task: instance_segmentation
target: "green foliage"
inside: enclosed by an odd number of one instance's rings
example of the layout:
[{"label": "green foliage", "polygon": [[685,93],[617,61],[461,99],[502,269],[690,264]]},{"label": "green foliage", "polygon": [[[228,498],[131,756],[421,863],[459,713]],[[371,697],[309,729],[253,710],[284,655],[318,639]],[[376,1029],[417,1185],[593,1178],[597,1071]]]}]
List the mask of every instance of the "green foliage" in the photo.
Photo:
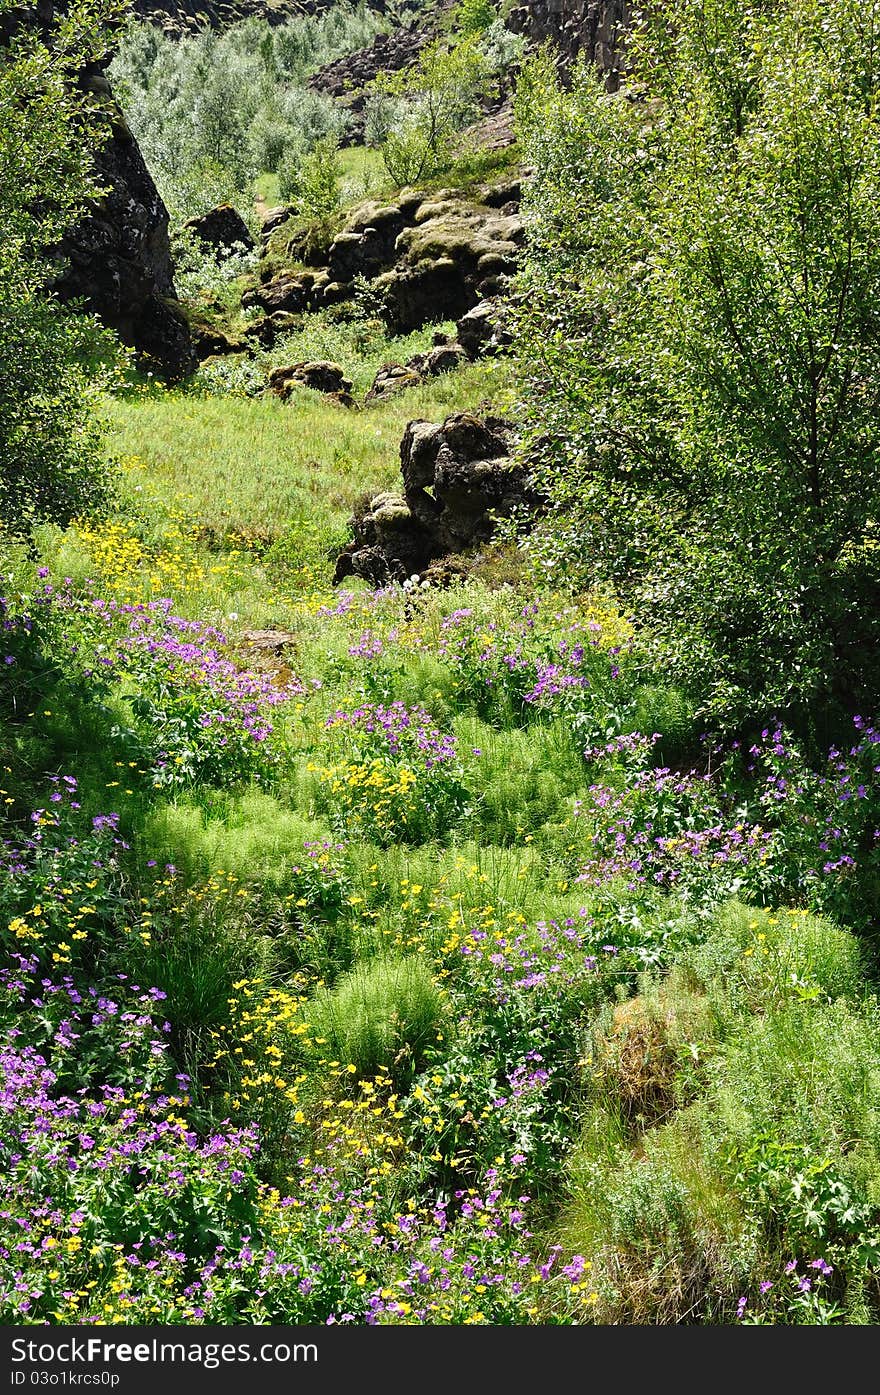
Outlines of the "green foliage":
[{"label": "green foliage", "polygon": [[355,1066],[358,1077],[367,1078],[386,1069],[396,1080],[410,1076],[419,1068],[425,1049],[435,1037],[444,1015],[443,997],[423,960],[417,957],[394,959],[378,959],[362,965],[340,979],[332,988],[319,991],[308,1008],[308,1017],[315,1051],[323,1058]]},{"label": "green foliage", "polygon": [[[593,1256],[603,1321],[686,1320],[821,1323],[840,1319],[844,1301],[853,1308],[864,1302],[878,1258],[877,1206],[880,1154],[875,1123],[878,1047],[876,1003],[864,1003],[859,942],[833,925],[798,912],[763,913],[734,903],[718,913],[699,944],[679,950],[669,978],[642,981],[640,996],[603,1013],[590,1060],[593,1102],[580,1148],[571,1162],[572,1198],[566,1221],[566,1242]],[[634,1134],[632,1107],[642,1106]]]},{"label": "green foliage", "polygon": [[497,10],[493,0],[459,0],[451,16],[451,24],[455,31],[463,36],[481,34],[493,24],[497,17]]},{"label": "green foliage", "polygon": [[536,169],[527,202],[531,240],[522,316],[523,393],[534,424],[533,456],[556,497],[568,563],[577,555],[590,576],[613,584],[650,621],[682,686],[701,694],[704,711],[718,720],[741,721],[746,712],[790,711],[806,727],[835,702],[876,698],[876,612],[873,532],[878,500],[877,388],[880,348],[873,309],[880,287],[877,217],[880,199],[874,34],[877,4],[796,0],[772,6],[695,2],[660,6],[632,38],[633,75],[623,94],[609,94],[586,62],[577,68],[571,90],[562,90],[546,56],[529,64],[519,89],[518,115],[527,161]]},{"label": "green foliage", "polygon": [[728,1007],[755,1013],[789,1002],[833,1001],[841,996],[858,1001],[864,980],[864,951],[858,939],[827,920],[797,911],[769,911],[733,902],[717,914],[711,933],[703,943],[678,955],[678,963],[706,992],[723,981],[723,998]]},{"label": "green foliage", "polygon": [[302,153],[294,149],[279,163],[279,192],[283,199],[293,201],[303,216],[326,220],[340,208],[342,166],[339,157],[339,140],[337,132],[318,139],[313,148]]},{"label": "green foliage", "polygon": [[[327,838],[327,832],[321,825],[310,822],[267,793],[252,790],[240,796],[216,796],[201,803],[186,798],[154,808],[147,822],[144,836],[155,858],[176,865],[191,879],[227,872],[242,881],[283,893],[295,889],[302,894],[301,864],[310,862],[303,848],[316,845]],[[330,902],[330,880],[321,900]]]},{"label": "green foliage", "polygon": [[172,245],[176,291],[184,301],[205,301],[225,297],[231,301],[230,309],[240,301],[240,287],[237,292],[233,285],[237,278],[253,271],[257,262],[256,254],[240,243],[218,255],[190,229],[182,228],[175,234]]},{"label": "green foliage", "polygon": [[255,17],[227,26],[221,33],[207,28],[195,36],[171,39],[156,26],[131,19],[109,71],[113,87],[175,223],[204,212],[222,202],[237,202],[258,174],[284,171],[289,181],[291,157],[300,162],[321,141],[340,134],[345,124],[344,114],[332,99],[307,87],[308,76],[326,63],[366,44],[386,23],[364,5],[336,4],[320,15],[293,17],[277,27]]},{"label": "green foliage", "polygon": [[[103,376],[96,363],[112,357],[109,337],[102,336],[95,323],[70,313],[46,288],[53,272],[49,257],[98,189],[92,165],[94,151],[108,132],[108,111],[76,86],[81,67],[104,54],[110,6],[105,0],[85,0],[75,4],[43,34],[34,26],[19,26],[7,48],[0,48],[0,330],[0,527],[16,532],[28,531],[41,518],[65,523],[78,514],[100,509],[108,500],[109,484],[100,431],[93,411]],[[9,0],[1,0],[0,17],[17,14]]]},{"label": "green foliage", "polygon": [[490,68],[477,33],[470,33],[450,46],[441,39],[423,49],[415,66],[397,73],[381,73],[374,83],[368,122],[369,142],[380,147],[388,173],[399,187],[437,176],[453,161],[459,132],[478,114],[477,99],[489,76]]},{"label": "green foliage", "polygon": [[560,823],[571,815],[571,796],[580,786],[586,773],[581,753],[563,722],[534,727],[526,731],[514,730],[498,731],[475,720],[460,720],[456,727],[462,744],[478,754],[476,765],[479,775],[479,786],[473,823],[483,839],[497,846],[518,845],[525,838],[530,839],[548,823]]}]

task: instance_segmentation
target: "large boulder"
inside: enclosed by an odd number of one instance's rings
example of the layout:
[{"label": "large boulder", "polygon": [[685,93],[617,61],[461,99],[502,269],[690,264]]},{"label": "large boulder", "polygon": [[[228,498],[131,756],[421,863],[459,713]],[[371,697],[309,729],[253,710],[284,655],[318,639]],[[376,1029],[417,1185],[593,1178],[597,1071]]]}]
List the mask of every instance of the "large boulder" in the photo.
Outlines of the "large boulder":
[{"label": "large boulder", "polygon": [[301,386],[324,394],[344,406],[355,406],[355,401],[351,394],[352,382],[345,375],[340,365],[329,361],[312,361],[274,369],[269,376],[269,389],[283,400],[287,400],[295,386]]},{"label": "large boulder", "polygon": [[491,300],[482,300],[458,320],[456,327],[459,342],[464,353],[471,360],[500,353],[512,344],[513,336],[504,326],[502,313],[497,303]]},{"label": "large boulder", "polygon": [[469,550],[492,537],[495,517],[540,510],[543,501],[529,481],[527,467],[511,458],[515,440],[511,426],[497,418],[479,418],[470,413],[457,413],[438,424],[418,420],[408,423],[400,448],[403,493],[377,495],[352,522],[354,539],[337,560],[336,582],[355,574],[375,585],[423,574],[437,559]]},{"label": "large boulder", "polygon": [[232,205],[222,204],[202,215],[187,220],[183,225],[196,239],[213,252],[218,260],[225,260],[239,251],[253,251],[255,244],[247,225],[241,215]]},{"label": "large boulder", "polygon": [[201,321],[193,320],[190,325],[193,344],[196,356],[199,362],[209,358],[251,352],[248,343],[231,337],[217,327]]},{"label": "large boulder", "polygon": [[404,229],[405,219],[400,208],[394,205],[381,205],[373,202],[357,208],[349,217],[343,229],[332,243],[329,251],[328,270],[332,281],[349,282],[359,275],[371,278],[394,263],[397,239]]},{"label": "large boulder", "polygon": [[385,400],[400,391],[417,386],[422,382],[421,373],[404,364],[388,362],[382,365],[377,372],[372,385],[364,398],[365,406],[377,401]]},{"label": "large boulder", "polygon": [[[195,370],[195,358],[188,322],[177,302],[168,229],[168,213],[145,164],[137,143],[118,112],[113,120],[109,139],[95,155],[95,163],[105,194],[63,240],[58,250],[66,265],[53,286],[63,300],[78,302],[116,332],[123,343],[134,349],[141,365],[176,381]],[[82,81],[104,101],[110,101],[109,88],[102,74],[91,74]]]},{"label": "large boulder", "polygon": [[410,333],[428,323],[457,318],[465,313],[478,297],[462,273],[461,267],[451,258],[440,258],[415,266],[404,264],[392,271],[384,273],[373,282],[373,289],[382,307],[383,318],[392,334],[403,335]]},{"label": "large boulder", "polygon": [[378,309],[392,334],[407,334],[428,323],[461,317],[488,295],[496,295],[506,287],[506,279],[515,271],[524,232],[517,210],[518,183],[509,179],[503,186],[484,186],[480,203],[468,202],[453,190],[436,190],[429,196],[419,190],[402,190],[391,204],[370,201],[354,209],[328,248],[326,279],[318,272],[310,292],[312,305],[331,305],[352,297],[356,279],[366,279]]},{"label": "large boulder", "polygon": [[273,232],[288,222],[295,212],[294,205],[284,204],[267,209],[261,221],[259,236],[262,244],[267,244]]},{"label": "large boulder", "polygon": [[385,363],[378,371],[372,385],[365,398],[365,405],[378,400],[384,400],[401,390],[418,385],[426,379],[453,370],[466,360],[465,352],[459,344],[444,341],[441,345],[434,346],[431,350],[413,355],[405,364]]},{"label": "large boulder", "polygon": [[283,271],[266,282],[250,288],[242,294],[241,303],[243,308],[260,308],[271,316],[279,312],[296,313],[306,310],[311,305],[315,276],[309,272]]},{"label": "large boulder", "polygon": [[274,347],[278,339],[301,330],[303,322],[302,316],[284,311],[279,311],[252,321],[245,330],[245,338],[252,343],[258,344],[263,348],[270,349]]},{"label": "large boulder", "polygon": [[524,228],[518,216],[482,206],[469,205],[441,194],[421,203],[413,214],[413,221],[396,238],[394,267],[375,278],[373,287],[392,333],[407,334],[429,322],[462,317],[480,301],[488,289],[497,290],[515,270]]}]

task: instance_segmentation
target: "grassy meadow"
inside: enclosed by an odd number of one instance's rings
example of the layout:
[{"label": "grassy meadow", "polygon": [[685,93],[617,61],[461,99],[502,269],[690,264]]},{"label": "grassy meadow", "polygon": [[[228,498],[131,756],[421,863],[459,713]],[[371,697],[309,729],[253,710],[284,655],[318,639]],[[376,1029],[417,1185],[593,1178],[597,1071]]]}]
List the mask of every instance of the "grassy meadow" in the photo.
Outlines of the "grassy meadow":
[{"label": "grassy meadow", "polygon": [[872,1321],[880,1136],[872,1094],[880,1065],[880,1025],[869,972],[872,858],[861,851],[871,798],[834,806],[872,758],[869,728],[814,775],[781,730],[766,731],[745,762],[736,750],[707,752],[685,695],[665,686],[648,647],[608,596],[551,591],[527,550],[447,590],[330,586],[333,555],[353,502],[394,484],[404,422],[510,403],[509,365],[470,367],[369,409],[344,410],[305,392],[290,401],[130,387],[105,404],[113,453],[124,463],[118,513],[103,523],[42,530],[38,557],[8,555],[5,603],[2,756],[6,779],[0,883],[7,953],[0,994],[7,1022],[7,1205],[1,1222],[5,1319],[12,1322],[485,1323]]},{"label": "grassy meadow", "polygon": [[[428,348],[441,324],[389,339],[363,286],[352,304],[294,318],[272,349],[209,358],[183,389],[123,367],[99,403],[116,492],[103,515],[38,526],[0,551],[0,1176],[0,1316],[5,1324],[872,1325],[880,1320],[879,730],[844,704],[810,728],[765,715],[777,690],[761,646],[779,633],[784,662],[798,665],[793,616],[790,520],[816,514],[775,497],[779,470],[735,398],[727,340],[714,342],[729,435],[702,421],[712,374],[675,358],[711,303],[696,281],[652,339],[644,227],[663,244],[645,195],[646,147],[636,103],[610,103],[583,71],[570,92],[537,65],[520,101],[534,184],[518,313],[525,332],[511,355],[465,365],[379,403],[363,404],[378,368]],[[332,582],[357,504],[400,485],[399,446],[406,423],[460,411],[500,414],[525,430],[561,501],[525,536],[505,527],[449,584]],[[680,570],[646,574],[655,617],[695,594],[692,683],[673,682],[656,631],[635,620],[611,584],[586,586],[587,561],[626,578],[667,545]],[[190,312],[238,340],[256,317],[240,308],[257,257],[209,266],[200,253],[184,268]],[[125,62],[151,101],[140,117],[180,210],[189,210],[152,61],[189,63],[184,44],[143,48],[137,34]],[[376,22],[362,12],[295,22],[328,28],[311,57],[282,52],[281,32],[258,51],[304,90],[309,64],[357,47]],[[348,409],[302,387],[282,403],[265,386],[271,368],[309,359],[338,361],[359,404]],[[453,153],[428,184],[466,193],[513,170],[518,151]],[[753,710],[710,732],[706,700],[733,692],[727,645],[757,655]],[[341,150],[343,203],[388,190],[377,151]],[[254,25],[230,42],[241,104],[253,91]],[[836,570],[876,578],[874,522]],[[249,159],[261,169],[276,117],[248,109]],[[756,520],[779,525],[786,549],[738,546]],[[259,207],[278,202],[280,158],[252,187]],[[346,217],[342,206],[301,220],[326,241]],[[869,413],[867,357],[842,379]],[[615,231],[626,243],[609,272],[597,257]],[[755,338],[778,370],[776,320]],[[720,478],[731,536],[711,521]],[[739,224],[723,224],[725,256],[740,246]],[[287,144],[313,107],[286,113]],[[681,204],[673,187],[661,209],[677,228]],[[697,263],[682,213],[685,270]],[[746,297],[752,263],[733,282]],[[589,153],[600,135],[614,159]]]}]

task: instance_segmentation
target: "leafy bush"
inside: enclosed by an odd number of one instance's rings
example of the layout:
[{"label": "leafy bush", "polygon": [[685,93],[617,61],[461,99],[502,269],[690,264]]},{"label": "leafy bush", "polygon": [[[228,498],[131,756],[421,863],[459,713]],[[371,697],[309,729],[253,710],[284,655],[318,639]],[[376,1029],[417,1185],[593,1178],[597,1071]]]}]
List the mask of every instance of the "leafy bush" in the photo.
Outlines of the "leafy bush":
[{"label": "leafy bush", "polygon": [[42,33],[35,24],[23,24],[11,0],[1,0],[0,14],[20,26],[11,48],[0,43],[0,227],[0,382],[0,531],[26,533],[43,518],[67,524],[74,516],[106,508],[110,492],[110,473],[94,408],[114,357],[113,341],[93,321],[67,311],[49,289],[61,239],[99,190],[93,166],[94,151],[107,134],[107,114],[76,86],[79,72],[89,62],[102,58],[107,40],[107,6],[99,0],[79,0]]},{"label": "leafy bush", "polygon": [[320,138],[310,150],[303,152],[293,149],[283,159],[279,167],[279,192],[283,199],[293,201],[302,215],[319,219],[327,218],[339,209],[341,198],[340,184],[342,169],[339,154],[338,134]]},{"label": "leafy bush", "polygon": [[880,689],[876,664],[874,539],[880,456],[875,389],[880,377],[873,306],[880,286],[877,226],[880,191],[876,108],[864,95],[875,87],[872,35],[879,7],[850,0],[791,0],[769,7],[695,2],[652,6],[627,45],[632,74],[621,93],[609,94],[588,61],[577,65],[571,89],[561,86],[547,58],[529,64],[517,96],[520,130],[535,177],[527,191],[528,265],[522,284],[520,349],[533,460],[555,498],[568,537],[567,568],[577,555],[587,576],[614,586],[659,635],[675,682],[701,695],[704,713],[728,724],[779,711],[810,731],[824,711],[854,700],[870,709]]},{"label": "leafy bush", "polygon": [[452,161],[458,134],[478,112],[477,97],[488,76],[488,64],[476,34],[470,34],[450,46],[440,39],[422,50],[416,65],[399,73],[383,73],[375,80],[367,124],[368,140],[379,147],[389,174],[397,186],[417,183],[442,171]]}]

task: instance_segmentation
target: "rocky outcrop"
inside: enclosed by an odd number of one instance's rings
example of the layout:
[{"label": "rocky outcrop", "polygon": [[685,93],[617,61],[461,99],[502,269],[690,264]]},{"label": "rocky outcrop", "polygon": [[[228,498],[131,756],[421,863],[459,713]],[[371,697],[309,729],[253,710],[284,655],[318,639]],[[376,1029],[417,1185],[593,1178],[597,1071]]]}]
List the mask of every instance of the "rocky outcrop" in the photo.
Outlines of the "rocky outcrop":
[{"label": "rocky outcrop", "polygon": [[486,356],[493,356],[501,353],[513,344],[513,335],[504,327],[504,312],[498,302],[486,299],[480,302],[459,319],[456,326],[458,341],[464,353],[470,361]]},{"label": "rocky outcrop", "polygon": [[496,109],[487,113],[461,133],[461,144],[466,148],[478,148],[482,150],[495,151],[509,148],[516,141],[512,100],[503,99]]},{"label": "rocky outcrop", "polygon": [[397,72],[409,67],[416,62],[422,50],[435,36],[431,28],[411,26],[396,28],[389,32],[377,35],[367,47],[342,57],[327,65],[311,76],[307,84],[311,89],[332,97],[349,113],[349,122],[343,137],[343,145],[361,144],[364,136],[364,118],[367,96],[365,89],[382,72]]},{"label": "rocky outcrop", "polygon": [[249,352],[249,343],[233,338],[213,325],[191,318],[190,329],[193,347],[196,357],[200,362],[208,358]]},{"label": "rocky outcrop", "polygon": [[577,56],[586,55],[606,76],[606,84],[611,91],[617,88],[624,63],[624,37],[631,20],[633,8],[631,0],[529,0],[512,10],[506,21],[508,28],[523,35],[530,44],[535,45],[551,40],[560,50],[563,66],[568,66]]},{"label": "rocky outcrop", "polygon": [[310,273],[283,271],[265,283],[250,288],[243,293],[241,303],[244,308],[258,307],[271,317],[280,312],[297,313],[312,307],[314,300],[312,293],[316,278]]},{"label": "rocky outcrop", "polygon": [[202,215],[187,220],[183,226],[219,260],[226,259],[238,251],[252,251],[255,244],[248,227],[241,215],[232,205],[222,204]]},{"label": "rocky outcrop", "polygon": [[331,281],[342,283],[351,282],[355,276],[373,277],[396,260],[398,239],[404,230],[408,219],[399,204],[379,204],[372,201],[358,207],[348,218],[342,231],[336,237],[329,248],[328,271]]},{"label": "rocky outcrop", "polygon": [[465,412],[448,417],[441,425],[419,420],[408,423],[400,448],[403,493],[379,493],[352,522],[354,538],[337,560],[335,582],[354,574],[375,585],[423,574],[436,559],[467,551],[491,538],[495,516],[509,516],[514,512],[538,512],[542,500],[530,484],[526,467],[512,459],[514,436],[509,424],[496,418],[481,419]]},{"label": "rocky outcrop", "polygon": [[[67,266],[53,286],[62,299],[80,301],[118,334],[123,343],[134,349],[141,365],[172,379],[181,379],[193,370],[195,362],[188,323],[176,300],[168,228],[168,213],[132,135],[121,116],[115,114],[109,138],[94,160],[106,194],[65,238],[59,250]],[[109,86],[101,75],[88,77],[88,85],[109,101]]]},{"label": "rocky outcrop", "polygon": [[396,266],[376,279],[374,288],[383,305],[386,322],[393,333],[405,334],[434,319],[460,318],[489,292],[501,289],[501,279],[515,272],[523,230],[519,217],[465,204],[453,198],[436,198],[419,206],[414,225],[404,230],[395,244]]},{"label": "rocky outcrop", "polygon": [[378,371],[371,387],[366,396],[364,405],[369,405],[373,402],[386,399],[399,391],[418,385],[427,379],[453,370],[466,360],[467,356],[461,345],[441,334],[436,336],[440,341],[431,350],[413,355],[405,364],[386,363]]},{"label": "rocky outcrop", "polygon": [[373,382],[365,397],[364,405],[368,406],[374,402],[386,400],[396,393],[419,385],[423,379],[419,372],[405,364],[390,362],[382,365],[377,372]]},{"label": "rocky outcrop", "polygon": [[[242,304],[263,308],[268,314],[316,309],[353,297],[356,283],[368,282],[375,306],[393,334],[406,334],[431,322],[462,317],[487,296],[497,294],[515,268],[524,231],[517,212],[519,185],[510,181],[498,191],[482,190],[483,201],[466,200],[450,191],[404,191],[391,203],[366,202],[353,210],[326,253],[326,268],[310,272],[283,271],[244,293]],[[276,227],[272,238],[281,238],[284,230]]]},{"label": "rocky outcrop", "polygon": [[279,338],[302,329],[302,316],[289,312],[279,311],[262,317],[252,322],[245,331],[245,338],[251,343],[267,349],[273,348]]},{"label": "rocky outcrop", "polygon": [[294,387],[301,386],[319,392],[332,399],[342,406],[353,407],[356,403],[351,393],[352,383],[345,375],[340,365],[329,361],[311,361],[274,369],[269,376],[269,389],[283,401],[288,400]]},{"label": "rocky outcrop", "polygon": [[[168,214],[132,135],[116,105],[100,64],[91,64],[80,75],[78,84],[109,112],[109,132],[102,146],[95,151],[94,164],[98,179],[106,193],[52,251],[52,260],[61,262],[63,269],[50,285],[62,300],[77,302],[116,332],[123,343],[134,349],[141,365],[171,379],[181,379],[196,367],[188,323],[176,300],[168,228]],[[37,27],[49,43],[59,10],[52,0],[39,0],[34,6],[11,9],[0,17],[0,50],[8,45],[21,25]]]},{"label": "rocky outcrop", "polygon": [[282,226],[296,213],[294,205],[284,204],[267,209],[263,216],[259,231],[260,241],[264,248],[267,246],[273,232],[278,228]]}]

